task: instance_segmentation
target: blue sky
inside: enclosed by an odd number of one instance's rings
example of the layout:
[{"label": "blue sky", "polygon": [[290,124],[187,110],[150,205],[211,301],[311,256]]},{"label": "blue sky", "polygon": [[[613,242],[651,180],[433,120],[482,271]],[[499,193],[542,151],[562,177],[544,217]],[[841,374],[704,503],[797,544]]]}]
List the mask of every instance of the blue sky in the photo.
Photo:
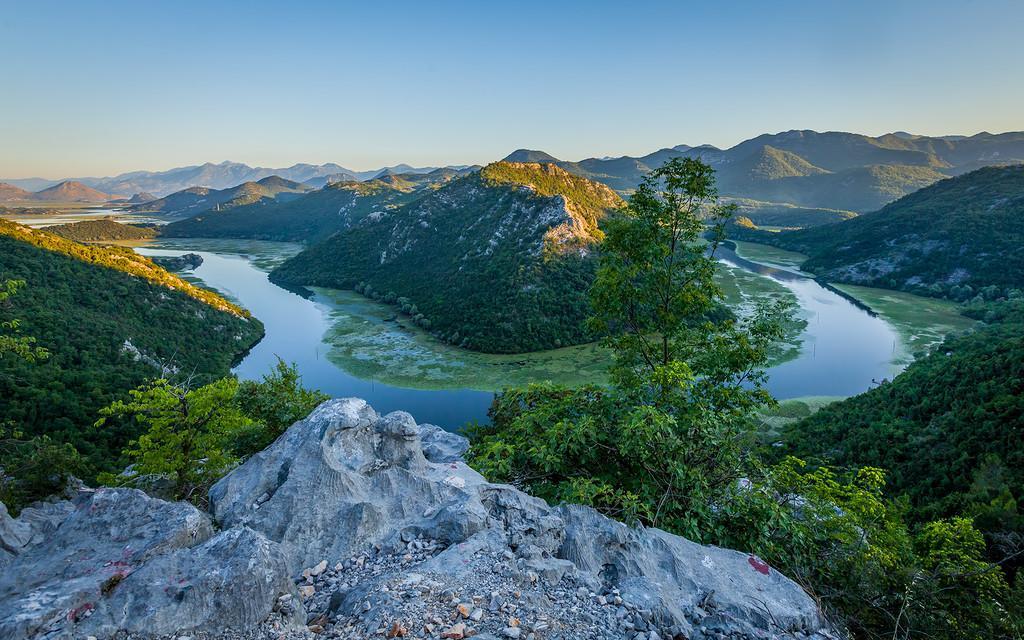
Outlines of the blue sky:
[{"label": "blue sky", "polygon": [[540,148],[564,159],[642,153],[682,143],[728,146],[760,133],[800,128],[879,134],[896,130],[938,135],[1024,129],[1024,2],[1018,0],[943,1],[889,0],[885,1],[617,2],[277,2],[65,2],[0,0],[0,177],[108,175],[135,169],[155,169],[229,159],[267,167],[333,161],[358,170],[402,162],[420,165],[488,162],[520,147]]}]

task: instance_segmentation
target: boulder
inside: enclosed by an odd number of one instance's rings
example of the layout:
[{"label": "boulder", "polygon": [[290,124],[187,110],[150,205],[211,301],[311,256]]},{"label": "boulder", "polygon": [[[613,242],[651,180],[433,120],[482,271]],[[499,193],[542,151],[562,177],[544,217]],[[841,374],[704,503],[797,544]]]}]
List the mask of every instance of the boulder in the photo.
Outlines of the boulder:
[{"label": "boulder", "polygon": [[46,538],[18,552],[0,578],[0,638],[45,638],[108,637],[119,629],[144,631],[151,634],[170,634],[182,629],[221,630],[232,627],[250,628],[267,618],[278,594],[294,592],[288,566],[274,544],[252,531],[241,529],[214,535],[209,517],[188,503],[173,503],[153,498],[136,489],[105,489],[81,492],[63,519]]}]

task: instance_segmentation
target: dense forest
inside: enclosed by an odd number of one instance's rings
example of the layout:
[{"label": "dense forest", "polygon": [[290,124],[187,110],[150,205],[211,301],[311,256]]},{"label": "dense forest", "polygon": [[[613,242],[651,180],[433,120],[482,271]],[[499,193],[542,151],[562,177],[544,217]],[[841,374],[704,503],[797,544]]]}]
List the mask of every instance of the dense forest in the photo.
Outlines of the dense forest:
[{"label": "dense forest", "polygon": [[87,220],[71,223],[55,225],[45,228],[45,232],[78,242],[116,241],[127,240],[139,240],[153,238],[158,234],[154,227],[145,227],[123,224],[110,219],[102,220]]},{"label": "dense forest", "polygon": [[875,212],[834,224],[799,230],[773,233],[746,226],[733,226],[730,237],[773,245],[809,255],[802,268],[831,281],[903,290],[913,293],[963,301],[978,298],[992,300],[1020,289],[1024,278],[1024,252],[1020,248],[1024,235],[1019,224],[1024,210],[1024,165],[988,167],[954,178],[947,179],[908,195]]},{"label": "dense forest", "polygon": [[623,203],[611,189],[549,165],[501,162],[459,179],[403,207],[375,215],[288,260],[270,275],[278,283],[349,288],[396,306],[422,326],[449,343],[481,351],[512,353],[552,348],[589,341],[594,337],[583,325],[588,312],[586,293],[596,272],[590,249],[602,236],[597,222]]},{"label": "dense forest", "polygon": [[24,283],[0,305],[0,322],[17,321],[16,334],[35,338],[34,347],[45,349],[46,357],[30,360],[0,353],[0,427],[5,458],[10,462],[10,447],[43,435],[46,445],[69,444],[84,458],[80,476],[91,482],[98,472],[124,468],[121,450],[134,434],[129,427],[93,428],[99,410],[149,379],[176,373],[202,382],[225,375],[234,361],[263,336],[261,323],[214,293],[194,287],[128,250],[78,245],[63,238],[0,221],[0,282],[17,281]]}]

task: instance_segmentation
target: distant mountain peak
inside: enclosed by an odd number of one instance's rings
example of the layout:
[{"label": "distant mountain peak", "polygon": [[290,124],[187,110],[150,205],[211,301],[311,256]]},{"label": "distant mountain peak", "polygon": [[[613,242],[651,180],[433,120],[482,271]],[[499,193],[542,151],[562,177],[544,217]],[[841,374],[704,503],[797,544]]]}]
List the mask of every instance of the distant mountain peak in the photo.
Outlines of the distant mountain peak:
[{"label": "distant mountain peak", "polygon": [[556,164],[561,162],[559,159],[541,150],[524,149],[515,150],[502,160],[508,162],[531,163],[551,163]]}]

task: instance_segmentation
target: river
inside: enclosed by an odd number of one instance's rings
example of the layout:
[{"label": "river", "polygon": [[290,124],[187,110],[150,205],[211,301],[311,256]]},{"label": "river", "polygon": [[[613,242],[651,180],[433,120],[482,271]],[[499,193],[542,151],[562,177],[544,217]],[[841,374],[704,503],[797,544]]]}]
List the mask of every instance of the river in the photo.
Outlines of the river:
[{"label": "river", "polygon": [[[333,347],[327,340],[335,316],[346,311],[343,303],[321,291],[308,299],[271,283],[266,275],[274,264],[298,250],[298,246],[281,243],[184,239],[159,241],[157,246],[137,247],[144,255],[180,255],[185,252],[199,253],[205,261],[191,276],[242,304],[265,324],[266,336],[233,371],[243,379],[258,378],[270,370],[277,357],[296,363],[305,383],[333,396],[358,396],[366,399],[379,411],[406,410],[419,420],[455,430],[469,421],[484,421],[493,393],[468,389],[421,390],[395,386],[353,375],[327,356]],[[809,396],[847,396],[863,392],[882,379],[891,377],[900,369],[894,361],[900,338],[894,327],[805,276],[744,259],[729,249],[720,249],[720,261],[772,279],[793,292],[808,323],[801,336],[802,345],[796,357],[769,369],[768,388],[779,399]]]}]

